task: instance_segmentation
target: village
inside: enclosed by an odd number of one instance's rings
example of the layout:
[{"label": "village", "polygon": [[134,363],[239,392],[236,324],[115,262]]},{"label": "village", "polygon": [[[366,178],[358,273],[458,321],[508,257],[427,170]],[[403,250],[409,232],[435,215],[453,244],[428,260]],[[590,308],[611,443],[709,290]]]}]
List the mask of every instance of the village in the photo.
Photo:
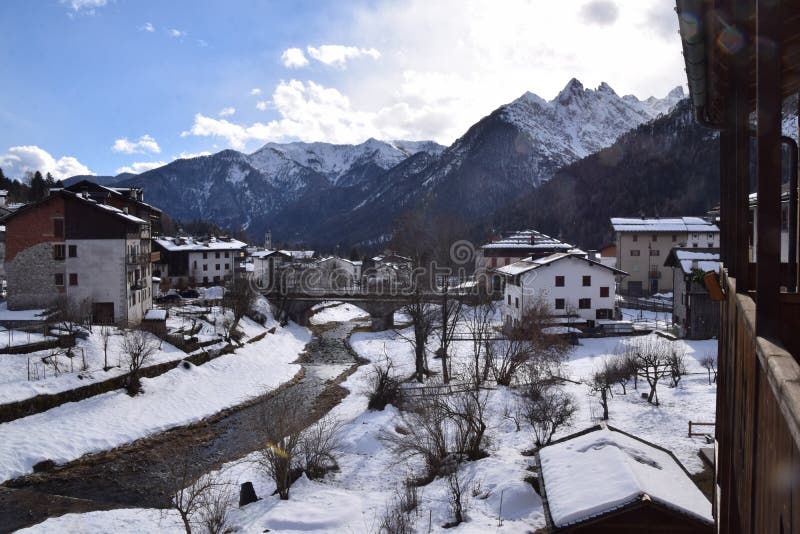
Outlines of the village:
[{"label": "village", "polygon": [[[514,231],[460,251],[453,248],[452,270],[422,265],[419,258],[389,250],[369,258],[344,258],[311,250],[275,249],[269,232],[257,247],[225,235],[160,235],[160,210],[146,203],[144,190],[107,187],[83,181],[53,190],[39,203],[5,207],[2,358],[0,471],[6,487],[48,493],[56,480],[70,490],[59,494],[92,501],[98,490],[72,480],[80,466],[92,465],[105,454],[200,425],[273,396],[291,418],[259,429],[256,441],[185,467],[176,480],[151,482],[147,498],[132,495],[132,487],[114,489],[125,509],[69,514],[41,523],[59,530],[97,514],[103,525],[145,521],[154,529],[182,531],[185,520],[197,523],[209,509],[149,513],[196,491],[205,499],[213,492],[224,524],[310,531],[356,530],[402,532],[460,525],[477,532],[495,523],[512,532],[592,524],[607,511],[626,509],[646,516],[650,498],[667,506],[675,523],[704,533],[712,526],[710,499],[717,364],[719,231],[714,217],[612,218],[613,244],[588,252],[532,229]],[[575,480],[555,464],[582,465],[569,453],[580,443],[613,443],[616,457],[580,461],[610,463],[593,475],[603,484],[627,471],[632,476],[600,501],[575,499]],[[313,469],[299,448],[285,469],[305,471],[299,480],[285,479],[262,439],[285,449],[291,440],[312,434],[320,440]],[[330,504],[314,514],[296,512],[309,499]],[[642,455],[660,469],[636,474]],[[34,500],[25,504],[46,517],[49,508]],[[330,351],[323,362],[313,360],[322,347]],[[339,513],[341,498],[351,504],[348,514]],[[307,389],[314,390],[312,399],[296,400]],[[321,404],[334,391],[338,402]],[[10,524],[25,524],[11,513]],[[404,467],[385,470],[402,459]]]}]

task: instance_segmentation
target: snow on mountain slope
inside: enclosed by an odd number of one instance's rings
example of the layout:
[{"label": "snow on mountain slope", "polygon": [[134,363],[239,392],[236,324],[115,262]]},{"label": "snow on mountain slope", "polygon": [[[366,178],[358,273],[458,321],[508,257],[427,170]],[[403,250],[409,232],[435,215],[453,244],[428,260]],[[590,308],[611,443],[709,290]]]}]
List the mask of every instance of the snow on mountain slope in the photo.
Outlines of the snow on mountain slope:
[{"label": "snow on mountain slope", "polygon": [[444,148],[430,141],[400,141],[384,142],[371,138],[363,143],[356,145],[339,145],[319,142],[311,143],[297,142],[282,144],[270,142],[250,156],[251,165],[269,174],[283,165],[286,159],[328,176],[332,184],[336,185],[340,178],[357,166],[373,164],[384,170],[390,169],[414,153],[421,151],[439,151]]}]

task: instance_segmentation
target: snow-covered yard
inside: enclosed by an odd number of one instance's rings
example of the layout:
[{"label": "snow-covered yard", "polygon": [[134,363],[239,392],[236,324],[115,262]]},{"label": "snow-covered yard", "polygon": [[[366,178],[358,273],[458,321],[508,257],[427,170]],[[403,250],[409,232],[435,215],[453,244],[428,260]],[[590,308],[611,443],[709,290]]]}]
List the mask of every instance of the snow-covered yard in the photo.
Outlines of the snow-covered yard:
[{"label": "snow-covered yard", "polygon": [[[157,377],[142,380],[144,393],[132,398],[121,389],[92,397],[79,402],[65,404],[47,411],[0,425],[0,480],[6,480],[29,472],[37,462],[48,459],[61,463],[76,459],[86,454],[107,450],[174,427],[191,423],[268,391],[291,379],[301,367],[293,362],[311,338],[307,330],[292,324],[236,349],[235,353],[222,356],[201,366],[182,365]],[[263,326],[249,320],[242,320],[242,328],[248,338],[265,333],[275,325],[272,321]],[[180,356],[175,349],[162,352],[161,358]]]},{"label": "snow-covered yard", "polygon": [[[261,500],[241,509],[236,508],[236,493],[231,494],[230,521],[242,532],[278,531],[283,532],[377,532],[382,518],[411,472],[421,473],[421,465],[416,462],[399,462],[381,436],[393,432],[402,422],[400,412],[390,405],[382,411],[367,411],[371,365],[362,366],[342,384],[351,392],[331,413],[343,423],[343,448],[338,458],[339,470],[318,481],[303,477],[292,486],[288,502],[271,495],[276,485],[247,459],[224,466],[220,473],[235,486],[251,480]],[[510,388],[500,387],[488,392],[489,457],[460,465],[460,472],[466,485],[467,521],[449,531],[467,533],[498,531],[498,517],[503,520],[502,532],[529,532],[545,525],[541,500],[527,480],[535,458],[522,454],[534,446],[530,428],[523,422],[520,432],[506,415],[516,396]],[[610,402],[609,424],[672,450],[692,473],[703,469],[696,452],[705,440],[687,437],[687,421],[714,422],[715,385],[709,385],[700,360],[716,351],[716,341],[676,341],[687,353],[688,374],[675,389],[659,384],[660,407],[651,406],[638,394],[649,389],[641,379],[638,392],[629,385],[627,395],[621,395],[617,387]],[[409,376],[413,367],[413,348],[397,333],[391,331],[374,333],[355,333],[350,344],[360,356],[376,363],[390,358],[398,375]],[[451,518],[446,480],[440,478],[419,489],[420,504],[413,516],[417,532],[440,531]],[[640,338],[584,339],[571,355],[565,369],[569,378],[578,381],[586,378],[624,344]],[[147,511],[113,511],[91,516],[88,524],[106,526],[115,532],[124,532],[135,523],[143,532],[174,528],[174,518],[164,520]],[[575,396],[579,407],[572,425],[557,432],[556,439],[595,424],[600,411],[597,397],[590,396],[587,385],[567,383],[564,388]],[[471,353],[471,342],[459,341],[451,347],[454,371],[466,366]],[[48,520],[32,532],[54,532],[60,525],[81,524],[79,517]],[[438,370],[439,360],[430,359],[431,368]],[[346,316],[342,310],[336,310],[336,317]]]}]

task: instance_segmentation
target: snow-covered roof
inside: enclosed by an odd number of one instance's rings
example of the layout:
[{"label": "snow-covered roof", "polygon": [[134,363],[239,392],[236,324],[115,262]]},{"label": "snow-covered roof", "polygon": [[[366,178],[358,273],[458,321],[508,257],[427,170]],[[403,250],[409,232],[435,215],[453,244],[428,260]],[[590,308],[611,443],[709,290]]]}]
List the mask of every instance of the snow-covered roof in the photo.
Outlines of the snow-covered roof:
[{"label": "snow-covered roof", "polygon": [[540,449],[538,453],[549,511],[555,527],[563,527],[585,521],[643,500],[649,500],[705,523],[712,524],[711,504],[697,487],[675,457],[666,450],[605,425],[600,425],[593,430],[568,437]]},{"label": "snow-covered roof", "polygon": [[238,250],[246,248],[246,243],[233,239],[222,239],[212,238],[204,240],[192,237],[169,237],[161,236],[152,240],[169,252],[188,251],[209,251]]},{"label": "snow-covered roof", "polygon": [[280,252],[296,260],[301,259],[312,259],[314,255],[315,251],[311,250],[280,250]]},{"label": "snow-covered roof", "polygon": [[495,272],[501,275],[508,276],[515,276],[567,258],[573,258],[585,261],[590,264],[598,266],[612,271],[617,274],[627,275],[628,273],[602,263],[598,261],[589,259],[585,254],[577,253],[567,253],[559,252],[540,258],[529,257],[514,263],[496,269]]},{"label": "snow-covered roof", "polygon": [[567,250],[573,248],[573,245],[566,243],[535,230],[521,230],[504,237],[483,245],[481,249],[511,249],[515,248],[526,249],[560,249]]},{"label": "snow-covered roof", "polygon": [[167,311],[162,309],[150,309],[145,313],[144,320],[166,320],[167,315]]},{"label": "snow-covered roof", "polygon": [[671,250],[669,255],[665,261],[665,265],[675,267],[680,266],[681,270],[686,274],[690,274],[693,269],[698,269],[704,272],[715,271],[719,271],[720,257],[719,249],[688,249],[676,248]]},{"label": "snow-covered roof", "polygon": [[681,217],[677,218],[611,218],[611,223],[615,232],[709,232],[707,233],[719,232],[719,228],[715,225],[699,217]]}]

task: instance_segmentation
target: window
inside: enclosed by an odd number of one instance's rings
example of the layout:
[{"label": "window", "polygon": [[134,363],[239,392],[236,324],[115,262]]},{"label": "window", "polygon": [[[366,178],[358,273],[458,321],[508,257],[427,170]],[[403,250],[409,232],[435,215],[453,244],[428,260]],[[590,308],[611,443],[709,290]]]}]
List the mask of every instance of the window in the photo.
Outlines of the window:
[{"label": "window", "polygon": [[220,264],[216,264],[215,266],[215,270],[218,270],[216,271],[220,270]]},{"label": "window", "polygon": [[64,238],[64,218],[58,218],[57,219],[53,219],[54,227],[53,233],[55,237],[60,238]]},{"label": "window", "polygon": [[203,264],[203,271],[207,271],[208,270],[208,266],[207,264]]},{"label": "window", "polygon": [[695,242],[694,244],[693,242],[693,248],[698,248],[699,246],[699,244]]},{"label": "window", "polygon": [[505,265],[509,265],[510,263],[510,258],[505,258],[504,261]]},{"label": "window", "polygon": [[586,275],[582,276],[582,285],[586,287],[589,286],[591,286],[591,276],[589,275]]},{"label": "window", "polygon": [[710,239],[713,239],[713,233],[708,233],[708,236],[706,236]]},{"label": "window", "polygon": [[649,255],[652,256],[658,256],[660,255],[660,251],[656,249],[652,249],[649,251]]},{"label": "window", "polygon": [[72,286],[77,286],[78,284],[78,274],[76,273],[70,273],[69,276],[69,285]]},{"label": "window", "polygon": [[591,307],[591,299],[589,298],[583,298],[579,299],[579,308],[582,309],[590,309]]},{"label": "window", "polygon": [[609,287],[605,286],[604,287],[600,287],[600,297],[609,297],[610,291],[609,292]]},{"label": "window", "polygon": [[68,249],[69,257],[73,258],[77,257],[77,246],[75,245],[69,245]]},{"label": "window", "polygon": [[630,251],[630,255],[636,257],[640,256],[640,251],[638,250],[633,249]]},{"label": "window", "polygon": [[561,298],[556,298],[555,301],[555,309],[561,310],[565,309],[565,299]]},{"label": "window", "polygon": [[632,241],[634,242],[638,242],[638,236],[637,234],[633,234],[632,237]]},{"label": "window", "polygon": [[224,269],[227,270],[230,268],[230,264],[226,263],[225,265],[224,263]]},{"label": "window", "polygon": [[507,295],[507,304],[510,305],[511,303],[511,295],[509,295],[511,294]]},{"label": "window", "polygon": [[515,297],[515,306],[518,310],[519,306],[519,298],[517,297]]},{"label": "window", "polygon": [[53,259],[57,261],[61,261],[65,259],[65,245],[61,244],[57,244],[53,246]]},{"label": "window", "polygon": [[225,258],[229,258],[229,252],[225,252],[224,255]]},{"label": "window", "polygon": [[693,239],[697,239],[699,236],[699,234],[697,233],[693,233],[692,236]]},{"label": "window", "polygon": [[215,258],[218,259],[220,258],[220,253],[218,252],[215,253]]},{"label": "window", "polygon": [[674,234],[671,236],[672,242],[676,242],[677,240],[677,235]]},{"label": "window", "polygon": [[62,273],[55,273],[54,278],[54,282],[56,286],[64,286],[64,274]]},{"label": "window", "polygon": [[565,279],[563,275],[559,275],[555,276],[555,286],[558,287],[564,287],[565,285]]},{"label": "window", "polygon": [[600,309],[596,310],[596,319],[612,319],[612,310],[608,309]]},{"label": "window", "polygon": [[652,237],[652,241],[655,242],[656,242],[658,237],[657,234],[653,234]]},{"label": "window", "polygon": [[220,278],[219,276],[214,276],[214,282],[219,282]]},{"label": "window", "polygon": [[204,284],[208,283],[208,277],[206,276],[203,277],[203,282]]},{"label": "window", "polygon": [[491,260],[491,267],[497,267],[497,259],[496,257],[492,257]]},{"label": "window", "polygon": [[713,244],[714,243],[711,242],[707,243],[707,247],[710,248],[714,247],[713,246]]},{"label": "window", "polygon": [[207,259],[207,254],[208,253],[204,252],[202,254],[203,259]]}]

